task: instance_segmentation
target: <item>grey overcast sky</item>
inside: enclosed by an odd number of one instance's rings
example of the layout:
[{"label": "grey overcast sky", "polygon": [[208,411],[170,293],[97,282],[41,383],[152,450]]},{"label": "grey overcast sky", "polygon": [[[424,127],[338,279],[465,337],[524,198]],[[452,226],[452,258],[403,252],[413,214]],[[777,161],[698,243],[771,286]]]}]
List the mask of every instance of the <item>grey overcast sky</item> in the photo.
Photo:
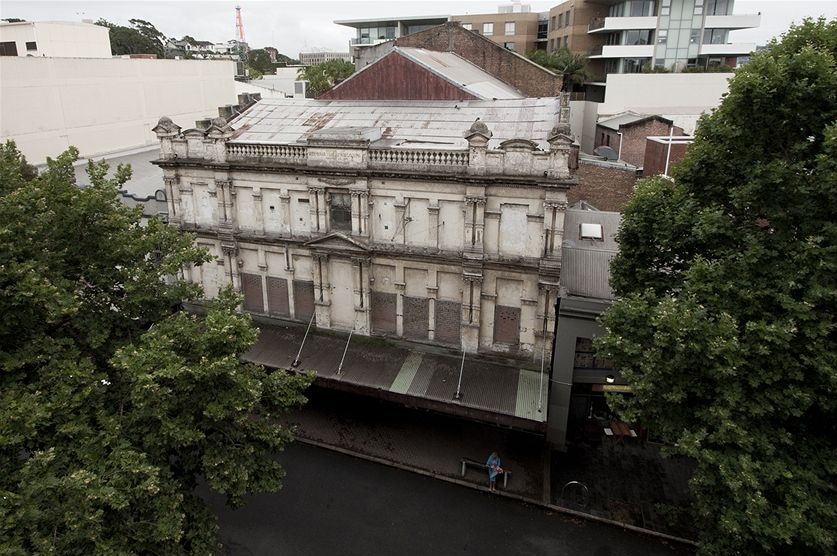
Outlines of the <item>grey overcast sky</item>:
[{"label": "grey overcast sky", "polygon": [[[126,26],[131,18],[148,20],[169,37],[192,36],[200,40],[222,42],[234,37],[235,25],[235,5],[241,5],[246,40],[254,48],[274,45],[278,50],[295,58],[299,51],[324,50],[347,51],[349,39],[354,35],[354,30],[334,24],[332,20],[388,17],[392,16],[497,13],[497,5],[510,3],[506,1],[463,0],[440,1],[398,0],[263,1],[185,0],[161,1],[127,0],[92,1],[59,0],[0,0],[0,18],[16,17],[32,21],[74,21],[103,18]],[[837,0],[736,0],[734,13],[762,13],[762,24],[759,29],[736,31],[731,36],[732,41],[762,44],[785,31],[792,22],[810,16],[837,17]],[[546,11],[561,1],[560,0],[522,2],[531,5],[532,11]]]}]

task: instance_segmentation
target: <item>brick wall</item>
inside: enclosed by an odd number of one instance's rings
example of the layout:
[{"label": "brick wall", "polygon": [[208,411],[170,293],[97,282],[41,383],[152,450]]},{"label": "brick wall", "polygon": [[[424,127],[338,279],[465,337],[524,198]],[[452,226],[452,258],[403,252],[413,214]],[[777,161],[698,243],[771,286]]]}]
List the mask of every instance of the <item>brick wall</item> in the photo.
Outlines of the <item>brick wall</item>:
[{"label": "brick wall", "polygon": [[[642,167],[644,163],[647,137],[661,135],[668,135],[670,131],[670,124],[660,120],[654,119],[639,124],[621,128],[622,134],[621,160],[635,166]],[[682,135],[682,129],[675,126],[674,135]]]},{"label": "brick wall", "polygon": [[578,185],[570,189],[567,194],[568,202],[572,204],[581,200],[586,201],[599,210],[621,212],[626,204],[632,193],[637,177],[635,169],[631,168],[627,169],[586,162],[582,160],[576,174]]},{"label": "brick wall", "polygon": [[457,23],[451,22],[394,40],[396,46],[422,48],[435,51],[451,51],[466,59],[501,80],[514,86],[524,94],[531,97],[559,96],[562,86],[562,77],[546,70],[522,56],[509,51],[487,38],[464,29]]},{"label": "brick wall", "polygon": [[689,145],[682,143],[673,143],[669,154],[668,144],[647,140],[643,169],[643,176],[651,176],[663,174],[666,170],[666,157],[669,156],[669,166],[668,170],[669,174],[674,166],[683,159],[687,150]]}]

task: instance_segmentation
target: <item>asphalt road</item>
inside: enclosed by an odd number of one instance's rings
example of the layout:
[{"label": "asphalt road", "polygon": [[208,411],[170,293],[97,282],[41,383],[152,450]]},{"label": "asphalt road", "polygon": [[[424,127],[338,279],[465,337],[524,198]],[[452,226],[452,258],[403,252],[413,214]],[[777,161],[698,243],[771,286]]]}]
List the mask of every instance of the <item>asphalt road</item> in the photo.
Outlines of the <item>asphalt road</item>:
[{"label": "asphalt road", "polygon": [[575,519],[497,496],[303,444],[295,444],[279,457],[288,474],[284,489],[277,494],[250,496],[244,507],[234,511],[226,508],[220,495],[204,494],[211,506],[219,515],[221,539],[229,556],[318,555],[392,555],[399,556],[422,555],[556,555],[607,556],[692,554],[685,547],[611,526]]}]

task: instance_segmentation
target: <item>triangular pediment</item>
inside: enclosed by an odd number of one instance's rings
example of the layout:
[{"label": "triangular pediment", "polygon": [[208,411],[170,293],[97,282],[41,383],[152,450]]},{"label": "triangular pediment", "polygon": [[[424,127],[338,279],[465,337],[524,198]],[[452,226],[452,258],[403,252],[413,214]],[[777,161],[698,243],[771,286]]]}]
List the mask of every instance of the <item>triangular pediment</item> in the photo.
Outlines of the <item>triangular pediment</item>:
[{"label": "triangular pediment", "polygon": [[368,252],[368,247],[363,243],[340,232],[335,232],[328,235],[308,241],[304,245],[310,248],[317,249],[336,250],[363,253]]}]

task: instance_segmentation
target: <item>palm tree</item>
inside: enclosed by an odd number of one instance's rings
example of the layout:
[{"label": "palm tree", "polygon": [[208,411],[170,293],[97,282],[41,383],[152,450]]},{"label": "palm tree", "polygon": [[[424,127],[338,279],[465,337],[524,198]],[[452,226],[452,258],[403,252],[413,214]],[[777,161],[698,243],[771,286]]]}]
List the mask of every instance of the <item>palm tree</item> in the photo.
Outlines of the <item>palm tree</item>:
[{"label": "palm tree", "polygon": [[582,54],[573,52],[566,47],[562,47],[550,53],[544,50],[535,50],[528,55],[530,60],[550,70],[563,76],[563,84],[562,89],[565,91],[571,90],[574,85],[580,85],[592,77],[587,66],[587,57]]}]

